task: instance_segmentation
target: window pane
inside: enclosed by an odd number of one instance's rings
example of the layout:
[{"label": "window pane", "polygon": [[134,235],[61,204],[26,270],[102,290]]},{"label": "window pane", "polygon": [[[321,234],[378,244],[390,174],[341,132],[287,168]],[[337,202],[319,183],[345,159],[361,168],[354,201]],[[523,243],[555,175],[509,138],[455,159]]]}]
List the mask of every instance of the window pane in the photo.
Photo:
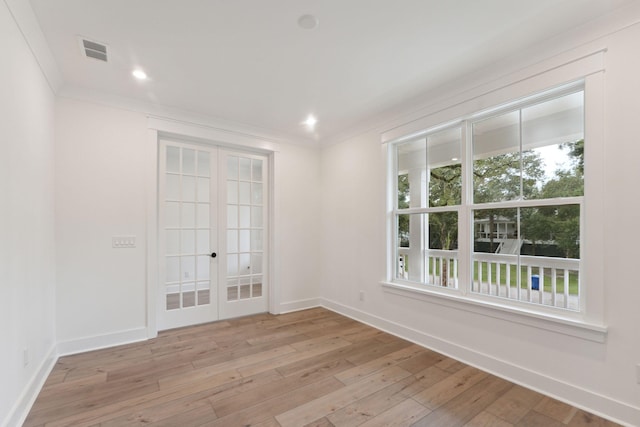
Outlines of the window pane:
[{"label": "window pane", "polygon": [[427,178],[426,169],[427,149],[426,138],[416,140],[397,145],[398,200],[398,208],[402,209],[412,207],[426,207]]},{"label": "window pane", "polygon": [[521,226],[521,231],[523,243],[520,254],[541,257],[556,257],[580,259],[580,206],[576,204],[570,205],[546,206],[520,208]]},{"label": "window pane", "polygon": [[180,203],[174,202],[167,202],[165,205],[165,226],[168,228],[178,228],[180,225]]},{"label": "window pane", "polygon": [[238,227],[238,206],[233,205],[229,205],[228,207],[227,205],[227,224],[229,228],[234,228]]},{"label": "window pane", "polygon": [[228,230],[227,233],[227,252],[232,253],[237,253],[238,251],[238,231],[236,230]]},{"label": "window pane", "polygon": [[210,198],[209,178],[197,178],[197,200],[200,202],[209,202]]},{"label": "window pane", "polygon": [[186,228],[195,228],[195,203],[183,203],[182,206],[181,227]]},{"label": "window pane", "polygon": [[426,215],[428,219],[428,230],[425,230],[428,235],[429,248],[426,259],[427,267],[426,274],[427,278],[426,283],[431,285],[447,287],[457,287],[458,279],[458,257],[457,253],[458,245],[458,216],[457,212],[439,212]]},{"label": "window pane", "polygon": [[184,148],[182,154],[182,173],[184,174],[195,175],[195,150],[191,149]]},{"label": "window pane", "polygon": [[579,92],[522,109],[523,163],[525,167],[523,171],[523,191],[526,199],[580,196],[584,195],[584,111],[583,92]]},{"label": "window pane", "polygon": [[421,214],[400,214],[397,218],[397,277],[403,279],[418,282],[424,282],[424,252],[421,246],[425,229],[425,215]]},{"label": "window pane", "polygon": [[238,157],[233,156],[229,156],[227,159],[227,178],[230,179],[237,180],[238,178]]},{"label": "window pane", "polygon": [[428,149],[427,158],[429,170],[429,206],[442,206],[459,205],[461,201],[462,172],[461,163],[461,128],[453,128],[427,136],[427,145]]},{"label": "window pane", "polygon": [[258,159],[253,159],[252,162],[252,180],[255,182],[262,182],[262,160]]},{"label": "window pane", "polygon": [[166,174],[166,189],[165,200],[180,200],[180,176],[178,175]]},{"label": "window pane", "polygon": [[473,124],[473,173],[474,203],[480,203],[494,202],[518,199],[520,195],[520,132],[519,128],[520,112],[517,111],[490,118]]},{"label": "window pane", "polygon": [[195,244],[195,230],[181,230],[181,254],[194,254],[196,249]]},{"label": "window pane", "polygon": [[209,177],[210,175],[210,168],[209,153],[204,151],[197,151],[198,167],[198,176]]},{"label": "window pane", "polygon": [[432,213],[428,214],[428,224],[429,228],[428,232],[429,238],[429,249],[456,250],[458,249],[458,212],[440,212],[438,213]]},{"label": "window pane", "polygon": [[194,177],[188,176],[182,176],[182,200],[192,202],[196,200],[196,182]]},{"label": "window pane", "polygon": [[166,148],[166,172],[175,173],[180,173],[180,148],[176,147],[168,146]]},{"label": "window pane", "polygon": [[239,179],[242,180],[249,181],[251,178],[251,159],[247,158],[239,158]]}]

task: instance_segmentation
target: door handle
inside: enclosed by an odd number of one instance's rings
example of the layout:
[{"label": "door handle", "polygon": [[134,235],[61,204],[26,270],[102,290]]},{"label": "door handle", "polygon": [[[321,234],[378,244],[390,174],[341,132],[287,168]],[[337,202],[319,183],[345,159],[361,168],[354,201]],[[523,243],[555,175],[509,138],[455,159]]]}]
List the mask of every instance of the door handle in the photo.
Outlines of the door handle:
[{"label": "door handle", "polygon": [[213,252],[212,251],[211,256],[212,258],[216,258],[217,257],[217,253]]}]

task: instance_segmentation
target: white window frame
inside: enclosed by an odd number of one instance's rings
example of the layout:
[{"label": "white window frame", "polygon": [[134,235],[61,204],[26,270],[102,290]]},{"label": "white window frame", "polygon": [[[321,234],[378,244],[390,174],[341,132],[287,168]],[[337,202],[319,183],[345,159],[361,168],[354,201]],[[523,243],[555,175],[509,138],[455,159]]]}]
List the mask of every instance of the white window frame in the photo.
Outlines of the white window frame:
[{"label": "white window frame", "polygon": [[[387,144],[387,277],[381,284],[386,292],[455,308],[599,342],[605,342],[607,332],[603,311],[604,287],[603,244],[604,240],[603,173],[604,140],[603,136],[604,72],[604,50],[550,69],[546,72],[489,90],[474,97],[444,107],[432,114],[382,134],[382,142]],[[471,221],[473,209],[480,206],[469,202],[472,198],[468,164],[472,157],[469,134],[472,121],[504,111],[516,109],[549,97],[554,98],[577,90],[581,86],[585,94],[585,189],[584,202],[581,198],[581,297],[579,313],[551,307],[489,297],[471,292],[473,236]],[[396,264],[397,242],[395,236],[397,185],[395,144],[453,126],[461,122],[467,123],[462,129],[463,192],[467,192],[459,211],[458,289],[416,284],[396,279]],[[539,206],[540,200],[530,201]],[[478,105],[485,107],[478,112]],[[563,200],[567,203],[577,200]]]}]

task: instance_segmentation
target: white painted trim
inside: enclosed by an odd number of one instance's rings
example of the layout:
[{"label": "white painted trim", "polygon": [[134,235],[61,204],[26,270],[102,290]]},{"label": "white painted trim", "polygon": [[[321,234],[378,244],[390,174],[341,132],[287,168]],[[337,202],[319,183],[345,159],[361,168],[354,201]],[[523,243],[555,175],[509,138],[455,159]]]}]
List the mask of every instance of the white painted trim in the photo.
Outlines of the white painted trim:
[{"label": "white painted trim", "polygon": [[604,70],[606,48],[601,47],[583,56],[547,60],[499,80],[479,87],[466,93],[451,97],[431,106],[428,110],[423,110],[423,116],[414,118],[400,125],[384,131],[381,136],[382,143],[393,142],[410,137],[414,134],[457,121],[463,120],[483,114],[488,110],[496,106],[504,106],[523,103],[530,96],[538,97],[574,82]]},{"label": "white painted trim", "polygon": [[452,308],[506,321],[510,323],[516,323],[583,339],[600,343],[606,342],[607,327],[582,321],[578,319],[568,319],[560,317],[553,317],[546,313],[539,313],[488,301],[482,301],[454,294],[444,289],[440,292],[428,289],[418,289],[411,286],[388,282],[382,282],[382,286],[386,292],[413,299],[417,299]]},{"label": "white painted trim", "polygon": [[62,75],[55,60],[29,1],[21,0],[4,0],[4,2],[18,28],[22,34],[25,41],[31,51],[47,82],[53,93],[56,94],[62,85],[63,81]]},{"label": "white painted trim", "polygon": [[310,298],[308,299],[285,302],[281,303],[279,307],[280,309],[278,314],[282,314],[318,307],[322,305],[321,303],[322,299],[320,298]]},{"label": "white painted trim", "polygon": [[158,226],[158,164],[159,160],[158,149],[159,145],[158,134],[156,130],[150,129],[148,131],[147,143],[145,147],[147,172],[146,175],[147,183],[145,188],[147,201],[146,208],[146,216],[147,220],[146,225],[146,255],[147,259],[146,266],[146,286],[147,295],[146,306],[147,338],[152,338],[156,337],[158,332],[157,319],[157,307],[159,270],[158,247],[158,237],[159,233]]},{"label": "white painted trim", "polygon": [[[523,386],[623,425],[633,426],[637,425],[640,418],[640,408],[583,388],[559,380],[534,371],[529,368],[517,365],[506,360],[498,359],[494,357],[409,327],[336,302],[325,298],[320,298],[321,306],[348,317],[450,357],[494,375]],[[614,418],[611,414],[617,414]]]},{"label": "white painted trim", "polygon": [[269,210],[268,217],[269,221],[268,238],[269,246],[268,271],[270,283],[269,290],[269,313],[276,315],[281,313],[280,295],[281,295],[279,282],[280,272],[280,258],[278,254],[280,253],[280,240],[276,239],[279,228],[277,219],[279,218],[278,212],[280,211],[280,201],[277,195],[277,188],[280,188],[279,176],[276,172],[276,168],[279,160],[279,152],[273,152],[268,156],[269,178]]},{"label": "white painted trim", "polygon": [[53,345],[44,359],[26,386],[14,405],[0,425],[2,427],[19,426],[23,424],[44,384],[57,362],[58,358],[55,345]]},{"label": "white painted trim", "polygon": [[148,332],[146,327],[142,327],[108,334],[99,335],[66,341],[58,342],[57,348],[59,356],[64,356],[102,349],[127,344],[148,340]]}]

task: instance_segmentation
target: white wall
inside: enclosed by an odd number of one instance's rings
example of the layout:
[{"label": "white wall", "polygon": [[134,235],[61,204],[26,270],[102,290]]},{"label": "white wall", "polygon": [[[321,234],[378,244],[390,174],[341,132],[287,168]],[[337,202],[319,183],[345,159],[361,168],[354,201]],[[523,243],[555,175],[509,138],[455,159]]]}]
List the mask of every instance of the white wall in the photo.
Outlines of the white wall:
[{"label": "white wall", "polygon": [[[640,290],[636,268],[640,233],[637,226],[640,204],[636,188],[640,176],[637,120],[640,115],[640,59],[637,54],[640,23],[597,40],[606,47],[605,98],[605,173],[603,177],[606,197],[602,201],[590,200],[586,203],[605,203],[607,216],[606,224],[587,223],[587,227],[604,227],[606,235],[603,252],[605,268],[605,321],[609,328],[606,343],[593,342],[440,305],[435,301],[417,300],[385,292],[379,282],[386,277],[385,154],[380,132],[400,125],[403,121],[389,122],[383,127],[324,149],[321,158],[322,182],[322,294],[324,304],[334,309],[412,338],[426,345],[483,368],[632,425],[640,425],[640,385],[636,383],[636,364],[640,364],[640,340],[638,335]],[[459,81],[459,87],[474,88],[504,74],[503,68],[481,72],[492,79]],[[570,41],[576,47],[593,39],[574,39]],[[359,290],[365,290],[365,302],[358,301]],[[540,55],[541,47],[536,47],[534,54]],[[523,53],[520,62],[528,60]],[[429,113],[428,106],[420,114]]]},{"label": "white wall", "polygon": [[[56,214],[58,295],[57,300],[57,328],[62,354],[146,337],[146,261],[147,197],[151,197],[156,187],[149,187],[148,174],[154,160],[150,155],[147,116],[141,113],[71,99],[59,99],[57,103],[56,152]],[[277,186],[275,195],[277,205],[276,244],[279,248],[279,264],[276,279],[279,287],[283,311],[298,308],[298,302],[316,298],[318,294],[318,267],[319,249],[317,243],[319,198],[315,190],[319,185],[319,159],[317,149],[278,143],[276,173]],[[113,249],[111,238],[115,235],[136,235],[138,247],[131,249]],[[148,307],[155,309],[152,301]]]},{"label": "white wall", "polygon": [[[0,302],[0,425],[17,425],[31,396],[48,372],[55,357],[54,312],[55,299],[54,232],[54,137],[54,96],[29,48],[4,3],[0,1],[0,50],[3,56],[0,76]],[[28,366],[23,366],[23,349],[28,349]]]}]

